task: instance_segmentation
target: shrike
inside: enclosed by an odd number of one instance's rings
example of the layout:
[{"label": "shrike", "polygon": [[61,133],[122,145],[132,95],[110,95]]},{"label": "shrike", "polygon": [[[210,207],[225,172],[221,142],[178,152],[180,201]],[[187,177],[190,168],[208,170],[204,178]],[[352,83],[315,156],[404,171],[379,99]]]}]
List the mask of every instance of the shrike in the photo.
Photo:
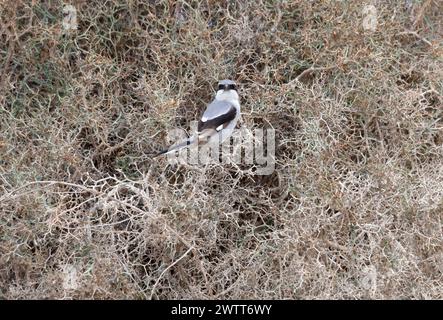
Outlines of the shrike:
[{"label": "shrike", "polygon": [[218,89],[214,100],[208,105],[199,122],[197,133],[183,142],[173,145],[159,153],[154,157],[171,153],[195,144],[203,145],[208,143],[212,144],[223,142],[231,136],[236,125],[240,117],[240,108],[239,97],[237,91],[236,83],[231,80],[223,80],[218,83]]}]

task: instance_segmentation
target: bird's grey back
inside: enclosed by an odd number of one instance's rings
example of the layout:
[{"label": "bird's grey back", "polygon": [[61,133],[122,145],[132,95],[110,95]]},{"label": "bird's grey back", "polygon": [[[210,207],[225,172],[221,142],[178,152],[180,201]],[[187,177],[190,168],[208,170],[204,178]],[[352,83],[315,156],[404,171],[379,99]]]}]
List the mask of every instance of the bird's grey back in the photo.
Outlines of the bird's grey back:
[{"label": "bird's grey back", "polygon": [[204,121],[210,120],[215,118],[221,115],[228,113],[232,107],[234,107],[235,106],[231,103],[225,100],[213,100],[208,106],[202,117],[202,119],[206,119]]}]

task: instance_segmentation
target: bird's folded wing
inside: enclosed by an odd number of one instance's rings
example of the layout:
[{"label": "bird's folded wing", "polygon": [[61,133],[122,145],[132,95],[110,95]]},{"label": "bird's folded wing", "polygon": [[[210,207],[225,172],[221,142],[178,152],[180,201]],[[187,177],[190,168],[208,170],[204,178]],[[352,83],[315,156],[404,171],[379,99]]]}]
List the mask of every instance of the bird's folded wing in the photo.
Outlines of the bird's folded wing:
[{"label": "bird's folded wing", "polygon": [[207,108],[198,124],[198,132],[209,129],[219,131],[228,125],[237,115],[237,111],[235,107],[230,103],[226,101],[219,101],[215,100]]}]

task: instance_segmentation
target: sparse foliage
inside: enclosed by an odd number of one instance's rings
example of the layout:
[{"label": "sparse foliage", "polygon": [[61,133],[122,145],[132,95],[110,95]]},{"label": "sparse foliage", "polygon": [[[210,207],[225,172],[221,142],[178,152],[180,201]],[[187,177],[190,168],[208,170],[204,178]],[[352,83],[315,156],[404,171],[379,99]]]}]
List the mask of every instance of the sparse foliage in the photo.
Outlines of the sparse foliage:
[{"label": "sparse foliage", "polygon": [[[1,1],[0,11],[0,298],[164,299],[169,298],[232,299],[443,298],[443,117],[442,6],[440,1],[370,1],[377,15],[376,24],[364,29],[364,1],[185,1],[53,1]],[[270,176],[257,176],[249,165],[170,166],[164,158],[151,160],[149,155],[164,147],[167,129],[186,126],[199,116],[212,97],[214,84],[221,78],[233,78],[241,85],[242,125],[249,127],[273,127],[276,131],[276,170]],[[63,29],[65,5],[76,9],[75,28]]]}]

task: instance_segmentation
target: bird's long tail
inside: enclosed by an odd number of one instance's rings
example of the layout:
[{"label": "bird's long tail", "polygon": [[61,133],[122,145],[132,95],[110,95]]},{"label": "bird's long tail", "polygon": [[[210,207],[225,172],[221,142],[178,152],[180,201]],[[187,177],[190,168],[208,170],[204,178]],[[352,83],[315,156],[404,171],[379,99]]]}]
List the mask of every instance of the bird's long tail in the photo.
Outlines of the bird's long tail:
[{"label": "bird's long tail", "polygon": [[163,150],[154,156],[154,158],[162,155],[166,155],[182,149],[187,147],[191,145],[197,141],[196,137],[194,136],[193,136],[178,144],[170,146],[169,148]]}]

